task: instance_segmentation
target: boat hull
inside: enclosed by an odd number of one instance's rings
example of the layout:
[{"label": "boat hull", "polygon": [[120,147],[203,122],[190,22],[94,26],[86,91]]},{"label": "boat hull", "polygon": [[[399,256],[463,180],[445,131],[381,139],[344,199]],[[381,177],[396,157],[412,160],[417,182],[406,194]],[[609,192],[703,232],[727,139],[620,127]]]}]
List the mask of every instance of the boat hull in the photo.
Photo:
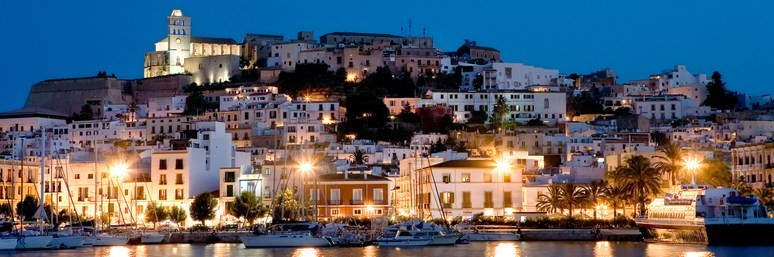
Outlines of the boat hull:
[{"label": "boat hull", "polygon": [[715,245],[774,245],[774,237],[771,236],[771,231],[774,231],[774,224],[709,224],[711,225],[699,226],[641,226],[640,230],[647,241],[674,243],[691,243]]},{"label": "boat hull", "polygon": [[84,237],[82,236],[63,236],[61,237],[54,237],[48,245],[49,247],[53,247],[63,249],[67,249],[83,247],[84,243]]},{"label": "boat hull", "polygon": [[165,235],[161,234],[142,234],[141,237],[140,242],[143,244],[158,244],[163,243],[164,239],[165,239]]},{"label": "boat hull", "polygon": [[12,250],[16,249],[16,247],[18,239],[16,238],[0,238],[0,250]]},{"label": "boat hull", "polygon": [[53,240],[53,236],[26,236],[21,238],[17,241],[16,250],[37,249],[43,249],[48,248],[48,244]]},{"label": "boat hull", "polygon": [[92,245],[95,246],[114,246],[125,245],[128,243],[129,239],[127,236],[97,236],[94,240]]},{"label": "boat hull", "polygon": [[460,237],[460,234],[452,234],[448,235],[439,235],[433,236],[431,241],[427,244],[430,245],[455,245],[457,241]]},{"label": "boat hull", "polygon": [[291,247],[324,247],[331,246],[331,241],[326,238],[316,237],[308,235],[270,235],[248,236],[244,235],[239,237],[246,248],[268,248]]},{"label": "boat hull", "polygon": [[381,239],[376,241],[376,244],[381,247],[408,247],[425,246],[429,245],[432,240],[428,239]]}]

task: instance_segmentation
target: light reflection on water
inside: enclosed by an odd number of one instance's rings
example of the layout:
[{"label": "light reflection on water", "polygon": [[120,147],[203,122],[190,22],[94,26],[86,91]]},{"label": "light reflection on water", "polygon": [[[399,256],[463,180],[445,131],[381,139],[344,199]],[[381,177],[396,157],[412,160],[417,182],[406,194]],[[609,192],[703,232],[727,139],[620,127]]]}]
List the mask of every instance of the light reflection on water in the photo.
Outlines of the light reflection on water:
[{"label": "light reflection on water", "polygon": [[287,248],[265,249],[246,249],[242,244],[194,244],[127,246],[105,247],[89,247],[67,250],[29,251],[19,252],[0,252],[0,256],[9,255],[16,257],[39,256],[48,256],[52,257],[67,256],[85,257],[89,256],[112,257],[127,257],[131,256],[146,257],[203,256],[224,257],[228,256],[307,257],[329,256],[336,257],[393,257],[422,256],[459,257],[484,256],[493,257],[527,256],[532,257],[566,256],[583,257],[637,256],[668,257],[761,256],[774,256],[774,246],[752,246],[742,247],[720,246],[653,244],[630,242],[473,242],[467,245],[429,247],[380,248],[376,246],[345,248]]}]

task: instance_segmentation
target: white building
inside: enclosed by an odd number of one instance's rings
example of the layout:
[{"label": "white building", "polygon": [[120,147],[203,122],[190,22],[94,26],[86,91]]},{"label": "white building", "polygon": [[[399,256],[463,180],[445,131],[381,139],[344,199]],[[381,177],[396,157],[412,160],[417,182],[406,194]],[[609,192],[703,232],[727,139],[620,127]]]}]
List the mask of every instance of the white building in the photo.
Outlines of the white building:
[{"label": "white building", "polygon": [[177,117],[182,115],[185,109],[186,96],[175,96],[171,97],[166,97],[148,98],[148,112],[147,117],[153,118],[160,117]]},{"label": "white building", "polygon": [[[514,121],[524,124],[533,119],[539,119],[547,125],[552,126],[566,121],[566,92],[560,92],[517,90],[490,92],[468,92],[446,91],[439,90],[430,92],[428,101],[430,106],[446,106],[452,109],[455,122],[462,123],[467,122],[472,116],[472,111],[485,111],[490,117],[499,96],[504,97],[508,106],[510,111],[505,117],[506,122]],[[422,101],[422,107],[429,105],[424,101]]]},{"label": "white building", "polygon": [[[517,89],[525,90],[528,86],[537,85],[548,85],[553,83],[551,82],[559,77],[559,71],[552,69],[546,69],[527,65],[519,63],[507,63],[497,62],[492,64],[492,69],[494,70],[494,74],[487,72],[484,78],[484,89],[510,90]],[[493,85],[489,79],[494,79],[494,83]]]}]

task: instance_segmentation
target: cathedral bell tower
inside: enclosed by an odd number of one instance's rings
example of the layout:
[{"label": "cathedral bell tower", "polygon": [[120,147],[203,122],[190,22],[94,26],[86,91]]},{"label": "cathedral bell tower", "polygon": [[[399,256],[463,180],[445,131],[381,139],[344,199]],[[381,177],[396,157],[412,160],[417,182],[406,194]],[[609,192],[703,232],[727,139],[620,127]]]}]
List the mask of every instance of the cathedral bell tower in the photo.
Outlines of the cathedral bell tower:
[{"label": "cathedral bell tower", "polygon": [[190,17],[183,15],[181,10],[175,9],[168,18],[168,35],[167,39],[168,47],[168,62],[169,68],[167,74],[177,74],[184,73],[184,67],[183,69],[184,60],[189,57],[191,52]]}]

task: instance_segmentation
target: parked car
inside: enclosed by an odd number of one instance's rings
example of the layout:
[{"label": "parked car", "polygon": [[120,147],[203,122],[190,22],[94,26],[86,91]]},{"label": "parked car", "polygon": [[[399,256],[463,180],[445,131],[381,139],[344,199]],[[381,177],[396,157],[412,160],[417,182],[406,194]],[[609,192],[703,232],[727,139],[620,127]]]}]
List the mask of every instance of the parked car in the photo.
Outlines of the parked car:
[{"label": "parked car", "polygon": [[167,233],[172,232],[179,232],[180,230],[176,225],[168,224],[163,224],[165,225],[160,225],[155,229],[158,231]]},{"label": "parked car", "polygon": [[237,230],[239,226],[237,225],[239,224],[224,224],[219,227],[219,230],[225,231],[232,230]]}]

